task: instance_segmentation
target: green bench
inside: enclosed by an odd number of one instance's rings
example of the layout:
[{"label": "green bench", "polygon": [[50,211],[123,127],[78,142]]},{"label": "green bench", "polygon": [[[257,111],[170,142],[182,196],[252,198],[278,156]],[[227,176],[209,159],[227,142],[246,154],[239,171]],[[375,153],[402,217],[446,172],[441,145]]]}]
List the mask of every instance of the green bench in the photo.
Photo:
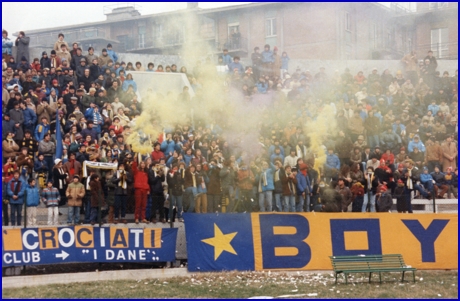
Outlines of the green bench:
[{"label": "green bench", "polygon": [[404,281],[405,272],[409,272],[412,271],[413,275],[413,280],[415,283],[415,273],[416,269],[406,265],[401,254],[387,254],[383,255],[366,255],[344,256],[329,256],[335,273],[335,282],[337,285],[337,275],[341,273],[345,274],[346,284],[348,284],[348,273],[369,273],[369,284],[371,280],[372,273],[379,273],[380,283],[382,282],[381,275],[382,272],[402,272],[402,281]]}]

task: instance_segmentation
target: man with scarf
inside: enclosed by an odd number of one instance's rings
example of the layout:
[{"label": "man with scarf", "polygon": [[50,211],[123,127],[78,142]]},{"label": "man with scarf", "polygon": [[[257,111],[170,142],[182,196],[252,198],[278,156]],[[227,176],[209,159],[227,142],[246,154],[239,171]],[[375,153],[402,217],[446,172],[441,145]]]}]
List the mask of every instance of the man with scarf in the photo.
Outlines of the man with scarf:
[{"label": "man with scarf", "polygon": [[63,165],[64,172],[68,174],[69,175],[69,179],[73,179],[74,175],[80,176],[81,170],[82,167],[80,162],[76,160],[76,154],[72,152],[69,155],[69,160],[65,163]]},{"label": "man with scarf", "polygon": [[11,225],[14,226],[16,225],[19,226],[21,225],[22,213],[22,207],[24,203],[24,196],[26,188],[26,182],[20,178],[20,173],[17,169],[14,173],[13,178],[7,185],[7,194],[9,197],[9,201],[11,213],[10,212],[11,220]]},{"label": "man with scarf", "polygon": [[429,194],[421,187],[417,183],[420,179],[420,171],[415,167],[415,163],[410,159],[407,159],[405,162],[406,167],[403,172],[401,179],[405,184],[405,192],[406,204],[408,209],[408,213],[413,213],[412,209],[411,200],[411,194],[414,190],[418,190],[425,198],[429,199]]},{"label": "man with scarf", "polygon": [[258,182],[259,202],[259,208],[260,212],[272,212],[272,193],[274,189],[274,174],[275,168],[269,168],[268,164],[265,160],[262,164],[262,169],[258,176],[256,180]]},{"label": "man with scarf", "polygon": [[114,222],[116,225],[119,221],[119,217],[121,212],[121,219],[124,224],[128,223],[125,218],[126,212],[127,201],[128,189],[128,184],[132,184],[133,180],[132,174],[126,170],[124,163],[119,163],[117,172],[113,176],[111,181],[116,185],[115,191],[114,212],[115,217]]}]

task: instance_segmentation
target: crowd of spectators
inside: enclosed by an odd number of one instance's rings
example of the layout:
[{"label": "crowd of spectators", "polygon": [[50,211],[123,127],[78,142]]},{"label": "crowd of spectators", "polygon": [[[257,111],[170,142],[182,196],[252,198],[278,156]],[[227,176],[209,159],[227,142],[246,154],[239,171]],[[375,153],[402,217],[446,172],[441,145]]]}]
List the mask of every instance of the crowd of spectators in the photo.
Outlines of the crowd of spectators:
[{"label": "crowd of spectators", "polygon": [[[80,213],[85,215],[84,222],[95,224],[100,218],[101,204],[106,207],[107,223],[127,223],[126,211],[134,211],[136,224],[181,219],[183,213],[274,211],[297,212],[311,211],[340,212],[390,211],[392,197],[397,198],[397,212],[412,212],[411,200],[414,195],[428,198],[457,196],[457,157],[458,71],[452,76],[446,71],[441,75],[431,50],[423,60],[418,60],[414,51],[404,57],[402,70],[374,70],[367,76],[358,70],[328,73],[324,67],[317,73],[298,69],[292,73],[288,72],[289,57],[285,51],[279,56],[277,47],[265,46],[262,53],[257,46],[251,56],[252,65],[243,67],[238,56],[231,57],[227,50],[214,63],[209,57],[189,71],[184,67],[156,65],[149,61],[145,70],[142,62],[121,62],[110,44],[98,54],[90,46],[85,54],[76,42],[70,48],[61,33],[50,54],[43,52],[41,58],[29,59],[28,39],[22,31],[14,43],[3,30],[2,47],[2,94],[3,218],[4,224],[20,225],[23,204],[35,208],[41,200],[49,209],[48,224],[57,224],[58,206],[68,205],[68,224],[80,223]],[[151,137],[153,151],[150,156],[139,156],[126,141],[135,121],[144,111],[135,79],[137,71],[185,73],[198,98],[205,78],[215,71],[222,79],[222,91],[236,90],[249,101],[257,94],[265,94],[274,101],[268,116],[276,116],[277,110],[284,109],[296,112],[292,118],[267,118],[258,129],[262,151],[254,157],[244,157],[244,146],[232,144],[225,140],[219,120],[196,120],[193,124],[187,119],[157,137]],[[314,120],[326,105],[332,106],[338,126],[336,131],[324,137],[323,145],[327,158],[324,166],[317,166],[304,125]],[[83,173],[83,161],[117,163],[117,170],[90,169]],[[61,158],[55,158],[57,122],[62,136],[63,154]],[[35,223],[34,210],[28,210],[30,225]],[[17,46],[16,60],[12,55],[12,44]],[[169,202],[176,208],[170,212]]]}]

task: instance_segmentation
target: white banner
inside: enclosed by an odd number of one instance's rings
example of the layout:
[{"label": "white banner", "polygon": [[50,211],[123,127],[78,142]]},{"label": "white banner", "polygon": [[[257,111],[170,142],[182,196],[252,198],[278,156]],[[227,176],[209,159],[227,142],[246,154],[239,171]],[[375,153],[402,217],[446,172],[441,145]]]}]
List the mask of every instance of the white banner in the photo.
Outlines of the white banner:
[{"label": "white banner", "polygon": [[116,170],[118,168],[118,164],[116,163],[106,163],[100,162],[84,161],[83,164],[83,177],[87,177],[87,168],[102,169]]}]

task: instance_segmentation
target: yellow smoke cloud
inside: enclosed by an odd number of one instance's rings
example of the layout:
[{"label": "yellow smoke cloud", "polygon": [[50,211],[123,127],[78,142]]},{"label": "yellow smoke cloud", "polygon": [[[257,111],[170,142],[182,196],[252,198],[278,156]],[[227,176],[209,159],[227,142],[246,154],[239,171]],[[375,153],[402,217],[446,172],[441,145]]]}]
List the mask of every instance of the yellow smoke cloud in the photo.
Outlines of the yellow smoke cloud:
[{"label": "yellow smoke cloud", "polygon": [[320,168],[322,169],[326,161],[326,153],[324,149],[324,143],[327,134],[333,134],[336,132],[337,128],[336,116],[335,116],[333,107],[329,105],[325,105],[318,113],[316,119],[311,121],[307,122],[304,128],[306,135],[310,140],[310,150],[315,156],[315,165],[314,165],[316,169]]}]

